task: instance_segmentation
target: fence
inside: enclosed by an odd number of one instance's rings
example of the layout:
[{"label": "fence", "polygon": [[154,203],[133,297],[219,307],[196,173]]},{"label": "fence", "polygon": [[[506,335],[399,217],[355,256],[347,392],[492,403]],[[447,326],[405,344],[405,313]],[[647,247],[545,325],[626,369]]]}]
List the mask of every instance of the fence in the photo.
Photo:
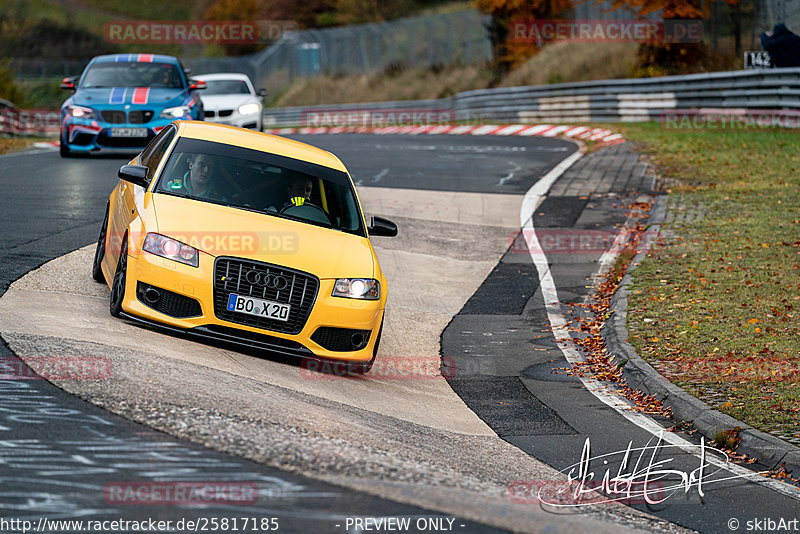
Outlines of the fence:
[{"label": "fence", "polygon": [[374,110],[409,109],[451,109],[457,121],[481,123],[596,122],[643,121],[659,119],[665,112],[678,109],[783,110],[800,111],[800,68],[752,71],[739,71],[654,78],[613,80],[480,90],[460,93],[446,99],[268,109],[264,113],[265,127],[302,126],[306,116],[322,110],[358,111],[366,108]]},{"label": "fence", "polygon": [[405,18],[389,22],[286,33],[276,44],[248,59],[261,86],[273,93],[281,92],[298,78],[325,75],[364,73],[386,69],[391,66],[426,67],[434,65],[470,64],[491,59],[491,48],[486,27],[487,19],[474,10],[448,14]]}]

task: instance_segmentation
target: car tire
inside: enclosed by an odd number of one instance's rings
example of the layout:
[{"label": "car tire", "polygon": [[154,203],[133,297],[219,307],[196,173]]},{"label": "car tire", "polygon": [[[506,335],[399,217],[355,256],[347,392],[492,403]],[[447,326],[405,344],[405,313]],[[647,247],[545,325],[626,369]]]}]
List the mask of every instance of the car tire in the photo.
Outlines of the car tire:
[{"label": "car tire", "polygon": [[109,205],[107,204],[104,218],[96,247],[92,270],[92,278],[99,283],[105,283],[106,281],[102,269],[102,261],[105,255],[105,242],[109,217]]},{"label": "car tire", "polygon": [[125,295],[126,274],[127,268],[127,235],[120,252],[120,256],[112,283],[109,304],[110,314],[115,317],[119,317],[122,311],[122,305]]},{"label": "car tire", "polygon": [[64,139],[62,138],[60,141],[59,148],[59,152],[61,157],[64,158],[68,158],[73,157],[73,155]]}]

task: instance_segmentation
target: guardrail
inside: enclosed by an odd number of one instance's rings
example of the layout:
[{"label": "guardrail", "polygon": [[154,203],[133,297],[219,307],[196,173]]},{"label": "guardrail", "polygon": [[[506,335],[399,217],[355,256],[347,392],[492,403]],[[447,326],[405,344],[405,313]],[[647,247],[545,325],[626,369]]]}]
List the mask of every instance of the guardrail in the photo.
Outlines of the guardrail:
[{"label": "guardrail", "polygon": [[264,109],[264,125],[274,127],[306,125],[306,119],[311,113],[328,112],[350,112],[401,109],[448,109],[453,111],[455,120],[467,122],[536,123],[544,121],[559,122],[611,122],[656,120],[673,110],[712,109],[731,110],[781,110],[800,111],[800,67],[791,69],[749,70],[651,78],[614,80],[489,89],[462,92],[446,99],[384,102]]}]

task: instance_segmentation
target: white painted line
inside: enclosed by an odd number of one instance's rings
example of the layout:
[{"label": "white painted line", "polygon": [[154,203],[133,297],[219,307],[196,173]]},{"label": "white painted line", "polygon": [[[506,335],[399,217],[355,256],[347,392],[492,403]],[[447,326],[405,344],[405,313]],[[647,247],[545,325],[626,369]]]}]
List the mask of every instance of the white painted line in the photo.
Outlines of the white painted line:
[{"label": "white painted line", "polygon": [[[569,325],[561,307],[556,286],[546,257],[536,235],[533,222],[533,214],[541,201],[557,178],[561,176],[570,166],[582,156],[582,152],[576,152],[564,160],[530,188],[524,197],[520,213],[520,222],[530,255],[537,270],[550,326],[559,348],[572,367],[584,361],[569,333]],[[634,410],[625,399],[608,391],[607,385],[593,378],[578,375],[585,388],[597,398],[629,421],[657,437],[663,437],[664,441],[694,456],[697,446],[674,433],[668,432],[651,418]],[[738,477],[746,477],[759,484],[791,498],[800,500],[800,491],[784,483],[765,478],[739,465],[724,462],[715,458],[706,457],[709,463],[730,472]],[[612,256],[603,258],[603,264],[607,266],[617,256],[615,251]]]}]

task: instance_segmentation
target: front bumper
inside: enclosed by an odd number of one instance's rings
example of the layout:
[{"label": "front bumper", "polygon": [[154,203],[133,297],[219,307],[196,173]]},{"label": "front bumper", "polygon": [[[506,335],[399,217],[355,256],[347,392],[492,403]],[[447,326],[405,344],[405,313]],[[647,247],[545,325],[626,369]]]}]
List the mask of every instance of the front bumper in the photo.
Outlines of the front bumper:
[{"label": "front bumper", "polygon": [[[307,318],[296,334],[261,328],[219,318],[215,312],[213,283],[216,257],[201,253],[200,262],[197,268],[185,265],[139,250],[138,255],[129,257],[123,311],[131,319],[166,328],[171,331],[206,340],[211,339],[292,356],[320,358],[353,362],[365,362],[372,359],[382,318],[385,298],[377,301],[365,301],[332,297],[331,294],[335,280],[321,278],[316,296]],[[155,309],[141,297],[140,282],[199,302],[198,314],[188,317],[176,317]],[[366,332],[368,340],[362,349],[353,351],[329,350],[315,341],[321,338],[317,330],[342,329]]]},{"label": "front bumper", "polygon": [[[119,123],[111,124],[99,120],[77,119],[69,117],[62,121],[61,140],[70,151],[78,153],[83,152],[126,152],[139,151],[146,147],[157,134],[173,120],[169,119],[153,119],[146,124]],[[121,137],[112,135],[112,129],[123,129],[146,129],[146,136],[128,137]]]},{"label": "front bumper", "polygon": [[237,110],[206,110],[204,121],[252,129],[259,129],[261,124],[260,116],[262,112],[256,114],[244,115],[239,114]]}]

